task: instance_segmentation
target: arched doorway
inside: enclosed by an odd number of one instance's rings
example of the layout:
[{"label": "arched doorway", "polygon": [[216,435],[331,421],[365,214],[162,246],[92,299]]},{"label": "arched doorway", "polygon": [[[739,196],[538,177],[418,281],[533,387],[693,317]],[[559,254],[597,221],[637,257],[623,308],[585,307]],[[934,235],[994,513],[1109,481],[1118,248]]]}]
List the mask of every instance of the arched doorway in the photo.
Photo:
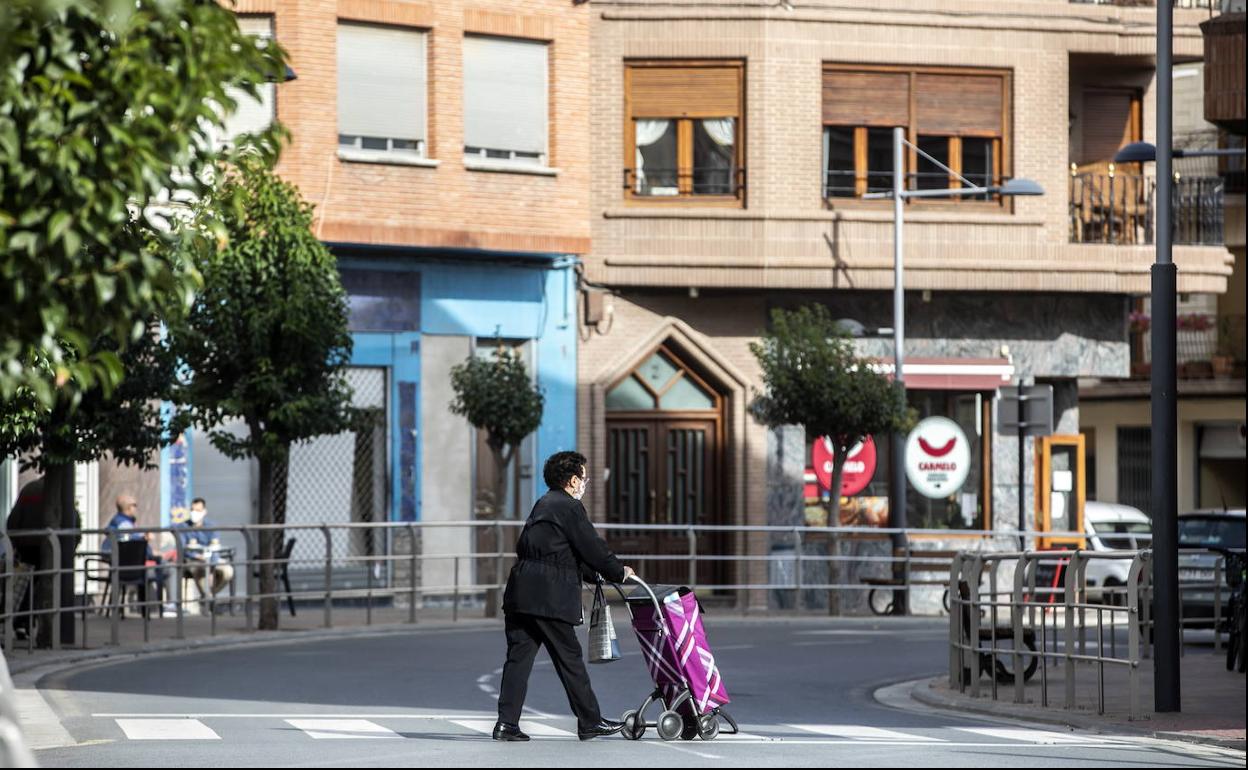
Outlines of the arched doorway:
[{"label": "arched doorway", "polygon": [[[724,524],[722,478],[722,450],[724,439],[723,397],[666,345],[661,345],[608,387],[606,395],[608,468],[606,518],[608,523],[681,526]],[[690,546],[687,530],[614,530],[606,533],[614,551],[624,554],[687,555]],[[647,581],[682,584],[690,581],[689,561],[678,559],[647,560],[636,566]],[[722,532],[697,534],[698,553],[724,553],[731,541]],[[719,584],[726,573],[727,562],[701,562],[696,583]]]}]

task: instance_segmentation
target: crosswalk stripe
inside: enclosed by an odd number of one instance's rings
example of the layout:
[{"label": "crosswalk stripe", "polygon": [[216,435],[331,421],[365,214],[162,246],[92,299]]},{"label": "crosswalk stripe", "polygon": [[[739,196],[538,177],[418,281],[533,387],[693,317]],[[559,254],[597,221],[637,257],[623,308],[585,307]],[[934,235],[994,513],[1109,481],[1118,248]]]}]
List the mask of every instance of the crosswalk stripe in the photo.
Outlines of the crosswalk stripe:
[{"label": "crosswalk stripe", "polygon": [[315,739],[359,739],[398,738],[402,736],[390,729],[365,719],[286,719],[287,723]]},{"label": "crosswalk stripe", "polygon": [[[521,730],[533,737],[575,737],[574,733],[545,724],[522,721]],[[451,719],[452,723],[486,735],[491,735],[496,721],[490,720],[467,720]]]},{"label": "crosswalk stripe", "polygon": [[953,729],[978,735],[1025,743],[1042,744],[1053,744],[1098,742],[1101,740],[1093,736],[1061,733],[1051,731],[1017,728],[965,727],[957,727]]},{"label": "crosswalk stripe", "polygon": [[807,732],[823,735],[869,741],[943,742],[942,739],[885,729],[859,725],[788,724],[784,726]]},{"label": "crosswalk stripe", "polygon": [[129,740],[220,740],[220,736],[206,725],[196,719],[184,719],[180,718],[168,719],[152,718],[150,719],[115,719],[116,723]]}]

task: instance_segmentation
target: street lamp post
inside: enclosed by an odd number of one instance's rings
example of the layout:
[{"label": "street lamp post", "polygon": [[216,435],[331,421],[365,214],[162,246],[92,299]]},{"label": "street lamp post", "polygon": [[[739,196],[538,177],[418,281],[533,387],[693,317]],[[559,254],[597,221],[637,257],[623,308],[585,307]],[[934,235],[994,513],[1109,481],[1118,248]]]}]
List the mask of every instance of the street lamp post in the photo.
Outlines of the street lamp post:
[{"label": "street lamp post", "polygon": [[[904,356],[904,262],[903,243],[904,201],[910,198],[948,198],[969,195],[1035,196],[1043,194],[1043,189],[1034,181],[1020,178],[1008,180],[999,185],[980,186],[975,184],[906,140],[904,127],[895,127],[893,133],[893,189],[888,192],[864,194],[863,199],[892,199],[894,218],[894,285],[893,290],[894,382],[901,390],[905,403]],[[906,529],[905,435],[895,431],[890,440],[891,471],[889,496],[889,528],[895,530]],[[907,190],[905,170],[905,149],[909,147],[949,174],[958,178],[966,187],[929,190]],[[894,613],[907,613],[905,588],[894,592]],[[906,544],[904,533],[894,531],[892,538],[894,548],[903,548]]]}]

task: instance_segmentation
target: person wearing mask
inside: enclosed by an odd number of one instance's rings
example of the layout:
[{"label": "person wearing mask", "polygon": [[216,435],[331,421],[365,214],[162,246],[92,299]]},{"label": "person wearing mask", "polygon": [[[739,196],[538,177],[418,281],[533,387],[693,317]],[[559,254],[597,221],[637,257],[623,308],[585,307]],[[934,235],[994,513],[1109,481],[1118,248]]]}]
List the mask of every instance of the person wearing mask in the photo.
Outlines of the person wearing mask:
[{"label": "person wearing mask", "polygon": [[503,601],[507,650],[498,703],[498,719],[492,737],[500,741],[528,741],[518,724],[526,696],[528,681],[538,649],[547,648],[578,722],[578,738],[586,740],[619,732],[624,724],[603,718],[590,682],[575,629],[584,619],[581,597],[581,580],[594,581],[599,573],[606,580],[620,584],[635,573],[623,565],[596,533],[581,501],[587,486],[587,458],[577,452],[558,452],[544,464],[543,477],[550,490],[536,502],[516,545],[517,561],[508,578]]},{"label": "person wearing mask", "polygon": [[[186,525],[187,533],[179,533],[184,540],[187,561],[195,564],[188,569],[190,576],[195,583],[201,597],[214,596],[230,584],[234,576],[234,569],[232,565],[220,559],[214,549],[220,545],[219,536],[207,525],[208,513],[205,498],[197,497],[192,500],[190,510],[190,518]],[[205,588],[205,580],[209,581],[209,586]]]}]

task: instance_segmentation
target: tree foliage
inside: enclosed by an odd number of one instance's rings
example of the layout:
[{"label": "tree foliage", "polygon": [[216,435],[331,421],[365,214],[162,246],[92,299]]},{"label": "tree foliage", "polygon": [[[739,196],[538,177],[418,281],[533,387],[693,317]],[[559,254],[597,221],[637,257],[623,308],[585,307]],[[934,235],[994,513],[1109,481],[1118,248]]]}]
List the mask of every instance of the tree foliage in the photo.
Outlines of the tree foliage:
[{"label": "tree foliage", "polygon": [[[178,259],[177,239],[199,237],[193,229],[171,234],[158,212],[175,191],[191,197],[203,193],[216,157],[210,143],[214,126],[222,125],[222,112],[236,108],[235,89],[254,95],[261,84],[284,74],[284,55],[278,46],[261,44],[241,34],[230,10],[216,3],[193,0],[9,0],[0,22],[0,308],[0,399],[33,400],[49,408],[68,393],[71,401],[92,387],[112,388],[124,375],[118,352],[143,332],[145,320],[169,302],[188,304],[198,281],[192,264]],[[95,344],[102,335],[115,340],[114,346]]]},{"label": "tree foliage", "polygon": [[831,523],[839,522],[839,503],[843,465],[852,447],[869,435],[905,430],[911,421],[902,391],[885,376],[872,369],[870,361],[857,356],[852,341],[823,305],[808,305],[793,311],[774,309],[770,331],[749,347],[761,366],[764,390],[755,398],[750,408],[761,423],[772,426],[803,425],[808,438],[830,436],[834,460]]},{"label": "tree foliage", "polygon": [[[275,485],[283,483],[291,444],[353,428],[360,417],[351,406],[352,394],[343,374],[351,354],[347,300],[333,255],[311,230],[313,212],[292,184],[279,179],[262,156],[242,154],[210,195],[200,201],[193,227],[212,220],[224,230],[218,247],[196,252],[196,266],[205,283],[184,321],[172,326],[172,348],[186,371],[176,395],[184,420],[204,430],[215,447],[231,458],[257,457],[260,469],[259,524],[283,523],[285,495],[275,495]],[[272,562],[261,565],[261,609],[260,628],[277,628],[277,615]],[[271,560],[280,547],[281,533],[273,530],[260,540],[260,559]],[[240,419],[248,430],[239,436],[222,425],[228,420]]]},{"label": "tree foliage", "polygon": [[496,515],[505,497],[506,470],[521,442],[538,428],[541,422],[545,398],[540,389],[534,385],[519,354],[498,340],[491,358],[474,356],[451,368],[451,382],[455,395],[450,407],[452,413],[465,417],[472,426],[485,432],[487,445],[493,455],[498,472],[494,500]]}]

